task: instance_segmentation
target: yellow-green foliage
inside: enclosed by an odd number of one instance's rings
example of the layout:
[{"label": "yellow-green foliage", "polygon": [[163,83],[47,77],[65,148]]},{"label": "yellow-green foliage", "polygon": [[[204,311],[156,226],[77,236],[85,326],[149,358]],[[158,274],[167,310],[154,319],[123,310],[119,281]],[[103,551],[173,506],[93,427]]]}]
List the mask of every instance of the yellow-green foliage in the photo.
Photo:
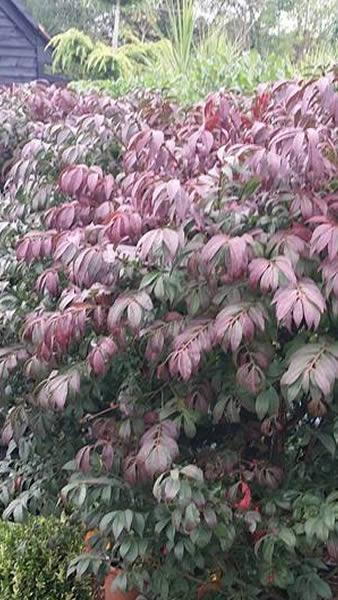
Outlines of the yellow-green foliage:
[{"label": "yellow-green foliage", "polygon": [[91,78],[106,77],[117,79],[122,76],[127,77],[140,71],[151,63],[156,63],[162,54],[171,44],[167,39],[156,42],[141,42],[137,39],[118,48],[114,48],[102,42],[94,42],[86,35],[75,29],[70,30],[51,39],[50,45],[54,48],[53,59],[53,66],[56,71],[60,69],[65,72]]},{"label": "yellow-green foliage", "polygon": [[132,65],[126,54],[101,42],[97,42],[94,46],[84,65],[88,75],[109,76],[114,79],[117,79],[120,75],[124,76],[132,70]]},{"label": "yellow-green foliage", "polygon": [[60,70],[66,72],[71,72],[74,67],[79,67],[83,66],[94,49],[94,44],[89,36],[82,32],[74,28],[72,28],[65,32],[57,35],[52,38],[49,44],[53,49],[53,66],[55,70]]}]

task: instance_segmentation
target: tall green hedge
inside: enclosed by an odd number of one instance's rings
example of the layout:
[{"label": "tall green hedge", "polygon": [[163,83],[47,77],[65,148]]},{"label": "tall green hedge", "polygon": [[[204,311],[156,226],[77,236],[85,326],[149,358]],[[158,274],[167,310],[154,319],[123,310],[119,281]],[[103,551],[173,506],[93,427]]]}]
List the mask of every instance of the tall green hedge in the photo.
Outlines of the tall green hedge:
[{"label": "tall green hedge", "polygon": [[87,600],[91,599],[89,582],[85,580],[80,581],[67,577],[67,570],[70,560],[81,551],[81,536],[77,529],[54,518],[50,519],[37,518],[25,524],[0,523],[0,600]]}]

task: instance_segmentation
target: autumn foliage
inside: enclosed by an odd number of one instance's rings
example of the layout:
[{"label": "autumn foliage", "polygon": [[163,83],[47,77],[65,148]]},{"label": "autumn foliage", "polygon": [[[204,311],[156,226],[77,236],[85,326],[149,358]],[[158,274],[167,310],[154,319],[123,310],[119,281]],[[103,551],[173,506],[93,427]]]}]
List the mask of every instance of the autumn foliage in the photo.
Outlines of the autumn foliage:
[{"label": "autumn foliage", "polygon": [[2,173],[1,272],[2,344],[0,370],[4,399],[1,407],[3,456],[0,498],[6,518],[23,518],[24,514],[64,506],[97,532],[93,556],[80,557],[71,568],[100,574],[110,560],[121,569],[120,586],[129,583],[150,598],[197,597],[204,585],[228,598],[331,599],[335,587],[334,572],[338,564],[337,421],[338,333],[338,98],[336,75],[331,73],[317,81],[283,82],[259,90],[252,99],[219,92],[186,112],[159,95],[140,93],[120,101],[40,85],[0,92],[0,133],[5,156]]}]

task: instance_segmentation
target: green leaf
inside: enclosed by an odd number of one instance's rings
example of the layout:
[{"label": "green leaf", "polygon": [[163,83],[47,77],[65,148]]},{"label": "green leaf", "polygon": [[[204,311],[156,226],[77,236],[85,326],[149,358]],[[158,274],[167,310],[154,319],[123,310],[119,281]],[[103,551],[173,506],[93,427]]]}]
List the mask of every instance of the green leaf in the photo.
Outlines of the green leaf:
[{"label": "green leaf", "polygon": [[161,580],[160,587],[160,595],[161,599],[166,600],[168,599],[169,595],[169,582],[166,578],[162,578]]},{"label": "green leaf", "polygon": [[155,524],[155,534],[158,535],[163,531],[168,524],[169,520],[169,517],[168,519],[159,521]]},{"label": "green leaf", "polygon": [[278,414],[279,406],[279,397],[277,392],[274,387],[271,387],[259,394],[256,400],[256,413],[261,421],[268,413],[271,416]]},{"label": "green leaf", "polygon": [[265,390],[265,391],[259,394],[256,399],[255,408],[258,418],[261,420],[268,414],[270,405],[270,397],[269,390]]},{"label": "green leaf", "polygon": [[178,509],[177,509],[173,511],[172,516],[172,523],[174,528],[178,531],[180,527],[182,520],[182,514],[180,510]]},{"label": "green leaf", "polygon": [[117,511],[112,527],[112,529],[115,540],[117,540],[120,536],[125,526],[125,521],[123,512],[119,511],[118,513]]},{"label": "green leaf", "polygon": [[70,460],[72,461],[68,461],[63,467],[63,470],[71,471],[76,471],[77,467],[76,465],[76,461],[74,460]]},{"label": "green leaf", "polygon": [[228,399],[225,395],[217,402],[214,408],[213,413],[213,422],[214,424],[218,424],[223,417]]},{"label": "green leaf", "polygon": [[145,556],[148,550],[149,544],[148,546],[148,541],[145,539],[143,539],[138,541],[138,545],[139,555],[141,556]]},{"label": "green leaf", "polygon": [[309,518],[305,523],[304,529],[306,534],[307,538],[311,539],[313,536],[315,532],[316,524],[317,519],[313,518]]},{"label": "green leaf", "polygon": [[22,523],[24,519],[24,515],[25,509],[24,505],[22,503],[18,503],[15,507],[13,511],[13,517],[15,522],[18,523]]},{"label": "green leaf", "polygon": [[241,192],[241,197],[244,197],[249,196],[255,192],[257,188],[261,185],[261,180],[257,177],[253,177],[247,181],[243,186]]},{"label": "green leaf", "polygon": [[84,484],[79,487],[78,495],[76,499],[78,506],[82,506],[84,503],[86,499],[87,493],[87,489],[85,485]]},{"label": "green leaf", "polygon": [[226,540],[228,536],[228,527],[223,523],[218,523],[214,531],[214,532],[219,539],[225,538]]},{"label": "green leaf", "polygon": [[190,438],[194,438],[196,434],[196,426],[193,419],[187,414],[185,414],[184,417],[184,424],[183,422],[184,427],[184,431],[187,437]]},{"label": "green leaf", "polygon": [[191,540],[189,538],[185,538],[187,539],[184,539],[184,544],[185,548],[190,555],[193,556],[195,555],[195,551],[196,551],[195,547]]},{"label": "green leaf", "polygon": [[158,300],[164,300],[165,298],[164,278],[163,276],[159,276],[156,283],[154,290],[155,295]]},{"label": "green leaf", "polygon": [[175,538],[176,532],[175,528],[171,525],[168,525],[166,531],[167,537],[170,542],[174,542]]},{"label": "green leaf", "polygon": [[133,520],[133,512],[129,509],[127,509],[124,513],[125,522],[127,531],[130,532]]},{"label": "green leaf", "polygon": [[311,582],[314,587],[315,590],[320,597],[321,598],[325,600],[328,600],[332,598],[332,592],[330,587],[327,582],[326,582],[318,576],[314,576],[316,577],[311,578]]},{"label": "green leaf", "polygon": [[178,409],[176,401],[171,401],[166,404],[160,411],[160,417],[161,421],[165,420],[171,417],[175,414],[177,413]]},{"label": "green leaf", "polygon": [[195,544],[200,548],[205,548],[210,542],[212,536],[212,532],[209,530],[204,529],[206,528],[199,527],[197,531],[197,535],[195,539]]},{"label": "green leaf", "polygon": [[116,511],[108,513],[101,519],[100,524],[100,530],[103,531],[107,530],[110,527],[114,520],[116,513]]},{"label": "green leaf", "polygon": [[290,404],[295,400],[301,391],[302,387],[302,380],[300,379],[295,382],[295,383],[291,385],[286,387],[286,389],[284,389],[283,393],[286,393],[286,396]]},{"label": "green leaf", "polygon": [[132,545],[132,540],[129,536],[125,538],[122,543],[119,550],[121,555],[122,559],[127,555]]},{"label": "green leaf", "polygon": [[135,513],[134,516],[134,529],[139,536],[143,536],[144,532],[146,519],[145,516],[140,513]]},{"label": "green leaf", "polygon": [[192,491],[191,486],[190,486],[188,481],[184,480],[181,481],[180,490],[180,501],[185,505],[187,505],[190,501],[192,497]]},{"label": "green leaf", "polygon": [[184,551],[184,545],[182,541],[179,541],[177,545],[176,543],[174,550],[174,554],[177,560],[180,561],[183,559]]},{"label": "green leaf", "polygon": [[317,518],[316,522],[315,533],[318,539],[319,539],[323,542],[327,542],[329,535],[329,529],[326,525],[324,521]]},{"label": "green leaf", "polygon": [[78,578],[79,577],[81,577],[88,571],[90,563],[90,559],[87,558],[78,562],[77,571]]},{"label": "green leaf", "polygon": [[327,506],[324,506],[322,513],[323,519],[326,526],[329,530],[333,530],[335,526],[336,514],[336,507],[331,505]]},{"label": "green leaf", "polygon": [[217,516],[215,511],[211,508],[209,508],[207,507],[204,511],[203,513],[204,519],[209,528],[213,528],[216,527],[217,523]]},{"label": "green leaf", "polygon": [[315,434],[318,439],[331,456],[334,457],[336,450],[336,444],[334,438],[328,434],[317,431],[316,430]]},{"label": "green leaf", "polygon": [[140,289],[144,289],[149,286],[152,286],[155,282],[159,275],[158,271],[154,273],[149,273],[145,275],[142,279],[140,286]]},{"label": "green leaf", "polygon": [[111,501],[112,491],[112,487],[110,486],[105,486],[102,491],[101,494],[101,502],[109,505]]},{"label": "green leaf", "polygon": [[139,548],[137,540],[133,539],[132,538],[132,542],[128,551],[124,557],[127,562],[132,563],[135,561],[139,554]]},{"label": "green leaf", "polygon": [[278,359],[273,360],[268,369],[268,376],[273,378],[276,379],[280,379],[285,369],[284,360],[283,362],[280,358],[276,358]]},{"label": "green leaf", "polygon": [[267,564],[271,564],[274,552],[275,546],[275,540],[273,537],[269,536],[263,540],[262,547],[262,551],[264,560]]},{"label": "green leaf", "polygon": [[193,315],[197,314],[200,308],[200,300],[199,293],[197,292],[192,292],[192,294],[188,297],[189,313]]},{"label": "green leaf", "polygon": [[269,415],[272,416],[278,415],[280,403],[280,399],[278,394],[274,387],[270,387],[269,390],[270,399],[269,404]]},{"label": "green leaf", "polygon": [[282,527],[279,532],[278,536],[288,547],[293,548],[295,547],[296,543],[296,537],[294,533],[291,529],[284,527]]}]

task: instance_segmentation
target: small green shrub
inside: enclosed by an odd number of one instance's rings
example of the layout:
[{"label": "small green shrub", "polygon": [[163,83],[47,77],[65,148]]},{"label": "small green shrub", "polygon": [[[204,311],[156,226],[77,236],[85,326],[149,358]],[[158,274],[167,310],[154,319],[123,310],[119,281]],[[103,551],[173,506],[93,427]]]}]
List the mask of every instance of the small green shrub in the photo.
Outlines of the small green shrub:
[{"label": "small green shrub", "polygon": [[53,50],[53,68],[56,72],[61,71],[75,78],[88,77],[92,79],[101,79],[105,77],[115,81],[120,78],[132,78],[147,66],[152,68],[163,53],[170,54],[171,44],[165,39],[155,42],[142,42],[136,38],[130,42],[116,48],[102,42],[93,40],[86,34],[73,28],[65,32],[57,35],[52,38],[49,45]]},{"label": "small green shrub", "polygon": [[69,563],[73,557],[81,551],[81,536],[76,528],[57,519],[36,518],[25,524],[0,523],[0,600],[90,600],[90,583],[84,579],[80,581],[67,577],[67,571]]},{"label": "small green shrub", "polygon": [[149,68],[127,77],[122,76],[114,80],[110,79],[92,80],[85,79],[72,82],[71,87],[78,92],[95,91],[105,92],[114,98],[122,98],[138,89],[145,89],[151,91],[159,91],[176,99],[180,104],[188,106],[200,101],[209,94],[223,88],[227,90],[248,95],[253,94],[258,85],[284,79],[298,79],[307,76],[317,76],[334,65],[334,59],[328,54],[314,53],[302,62],[293,64],[289,55],[279,56],[272,53],[263,58],[255,49],[240,55],[237,47],[230,44],[221,51],[208,56],[203,56],[203,50],[192,59],[187,73],[174,74],[169,68],[164,68],[160,62]]},{"label": "small green shrub", "polygon": [[210,93],[222,88],[249,95],[254,92],[259,83],[270,82],[280,79],[298,77],[300,73],[296,66],[292,67],[288,57],[279,57],[272,54],[263,59],[255,50],[239,55],[237,47],[230,45],[224,46],[221,52],[216,52],[212,55],[203,56],[203,50],[192,59],[187,73],[175,73],[169,68],[164,68],[160,62],[141,72],[128,77],[120,77],[115,80],[110,79],[102,80],[84,80],[73,82],[72,86],[77,92],[92,90],[105,92],[115,98],[120,98],[139,89],[146,89],[152,91],[160,91],[173,97],[181,104],[188,106],[200,101]]}]

